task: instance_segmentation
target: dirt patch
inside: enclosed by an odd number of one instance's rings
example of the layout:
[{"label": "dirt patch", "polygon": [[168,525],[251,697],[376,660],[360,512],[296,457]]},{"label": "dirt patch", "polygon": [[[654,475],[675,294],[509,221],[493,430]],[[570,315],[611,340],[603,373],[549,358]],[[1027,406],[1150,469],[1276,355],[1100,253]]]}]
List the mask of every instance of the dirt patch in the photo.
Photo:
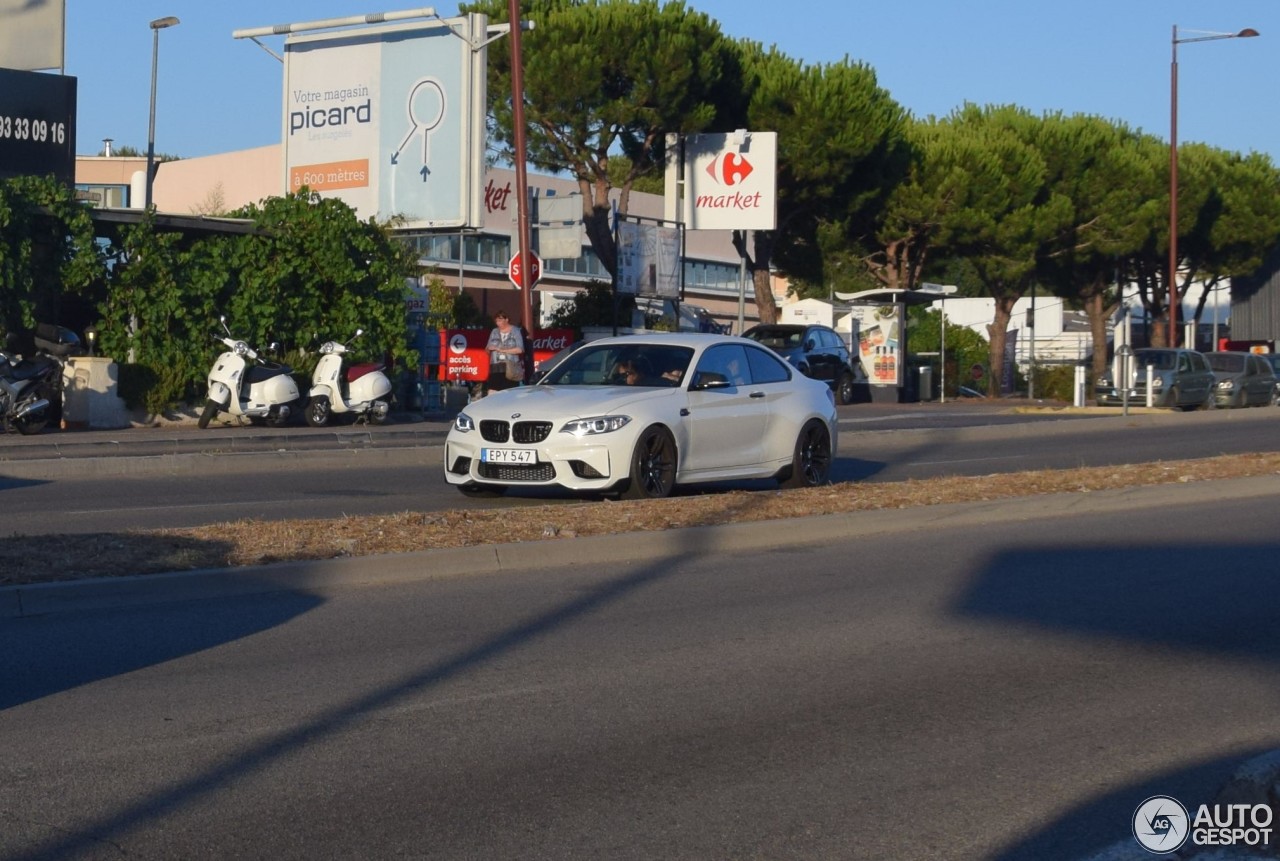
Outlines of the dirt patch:
[{"label": "dirt patch", "polygon": [[575,537],[790,518],[877,509],[895,509],[1066,492],[1087,492],[1149,485],[1280,474],[1280,452],[1171,462],[930,479],[888,483],[846,483],[799,490],[710,493],[649,501],[597,502],[504,509],[463,510],[330,520],[236,521],[194,528],[132,531],[111,534],[16,536],[0,539],[0,586],[167,572],[204,568],[254,566],[273,562],[384,554],[527,540],[571,540]]}]

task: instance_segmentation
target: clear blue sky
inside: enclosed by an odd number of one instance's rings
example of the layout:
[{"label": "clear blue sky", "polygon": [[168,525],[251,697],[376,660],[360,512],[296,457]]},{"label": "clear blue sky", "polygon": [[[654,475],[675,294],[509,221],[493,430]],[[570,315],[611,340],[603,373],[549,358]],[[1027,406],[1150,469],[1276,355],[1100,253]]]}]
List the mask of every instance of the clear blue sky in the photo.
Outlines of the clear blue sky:
[{"label": "clear blue sky", "polygon": [[[790,56],[812,63],[834,62],[845,56],[870,65],[891,95],[915,116],[944,115],[963,103],[1020,105],[1030,110],[1090,114],[1121,121],[1167,140],[1170,126],[1170,69],[1172,29],[1224,32],[1254,27],[1262,36],[1179,46],[1179,142],[1200,141],[1229,150],[1267,153],[1280,164],[1280,112],[1275,103],[1275,82],[1280,81],[1280,0],[1078,0],[1046,4],[1035,0],[924,0],[898,5],[862,0],[799,0],[782,4],[748,0],[692,0],[687,4],[715,18],[728,35],[774,44]],[[336,0],[127,0],[67,0],[66,72],[79,78],[77,152],[96,154],[104,137],[146,150],[152,39],[148,21],[172,14],[183,23],[160,33],[156,150],[189,158],[279,142],[283,65],[250,41],[230,38],[234,29],[412,8],[428,3]],[[434,7],[445,17],[457,14],[453,3]],[[282,36],[263,40],[280,53]]]}]

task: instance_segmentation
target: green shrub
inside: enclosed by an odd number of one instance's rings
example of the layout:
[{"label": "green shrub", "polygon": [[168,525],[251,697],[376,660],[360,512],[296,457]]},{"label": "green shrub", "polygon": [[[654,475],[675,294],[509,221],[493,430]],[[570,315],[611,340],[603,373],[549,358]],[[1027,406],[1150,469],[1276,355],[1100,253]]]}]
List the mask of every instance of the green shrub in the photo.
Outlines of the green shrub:
[{"label": "green shrub", "polygon": [[[1030,370],[1034,376],[1034,394],[1037,399],[1055,400],[1070,403],[1074,401],[1075,374],[1075,364],[1044,365],[1037,364]],[[1091,386],[1090,375],[1086,371],[1086,384]]]},{"label": "green shrub", "polygon": [[142,409],[147,402],[150,393],[157,385],[158,375],[150,366],[136,363],[119,363],[118,370],[117,393],[129,409]]}]

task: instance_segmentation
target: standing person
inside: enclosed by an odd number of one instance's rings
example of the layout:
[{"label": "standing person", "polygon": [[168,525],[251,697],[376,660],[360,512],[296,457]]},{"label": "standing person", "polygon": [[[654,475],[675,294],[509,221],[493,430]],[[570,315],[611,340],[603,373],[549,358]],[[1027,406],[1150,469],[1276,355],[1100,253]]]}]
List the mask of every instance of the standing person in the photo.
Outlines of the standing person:
[{"label": "standing person", "polygon": [[[499,309],[494,315],[495,328],[491,332],[487,345],[490,361],[490,369],[485,393],[517,386],[524,377],[524,363],[525,343],[520,330],[512,325],[508,315]],[[513,363],[519,366],[518,372],[509,375],[507,365]]]}]

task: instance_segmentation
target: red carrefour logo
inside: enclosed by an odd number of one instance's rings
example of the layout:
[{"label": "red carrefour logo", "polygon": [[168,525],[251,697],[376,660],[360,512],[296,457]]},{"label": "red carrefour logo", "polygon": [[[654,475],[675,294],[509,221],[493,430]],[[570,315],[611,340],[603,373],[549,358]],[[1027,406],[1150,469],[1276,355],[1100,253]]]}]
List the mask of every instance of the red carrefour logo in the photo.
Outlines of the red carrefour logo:
[{"label": "red carrefour logo", "polygon": [[732,186],[745,180],[752,172],[754,168],[745,158],[731,152],[720,155],[707,166],[707,172],[714,180],[727,186]]}]

